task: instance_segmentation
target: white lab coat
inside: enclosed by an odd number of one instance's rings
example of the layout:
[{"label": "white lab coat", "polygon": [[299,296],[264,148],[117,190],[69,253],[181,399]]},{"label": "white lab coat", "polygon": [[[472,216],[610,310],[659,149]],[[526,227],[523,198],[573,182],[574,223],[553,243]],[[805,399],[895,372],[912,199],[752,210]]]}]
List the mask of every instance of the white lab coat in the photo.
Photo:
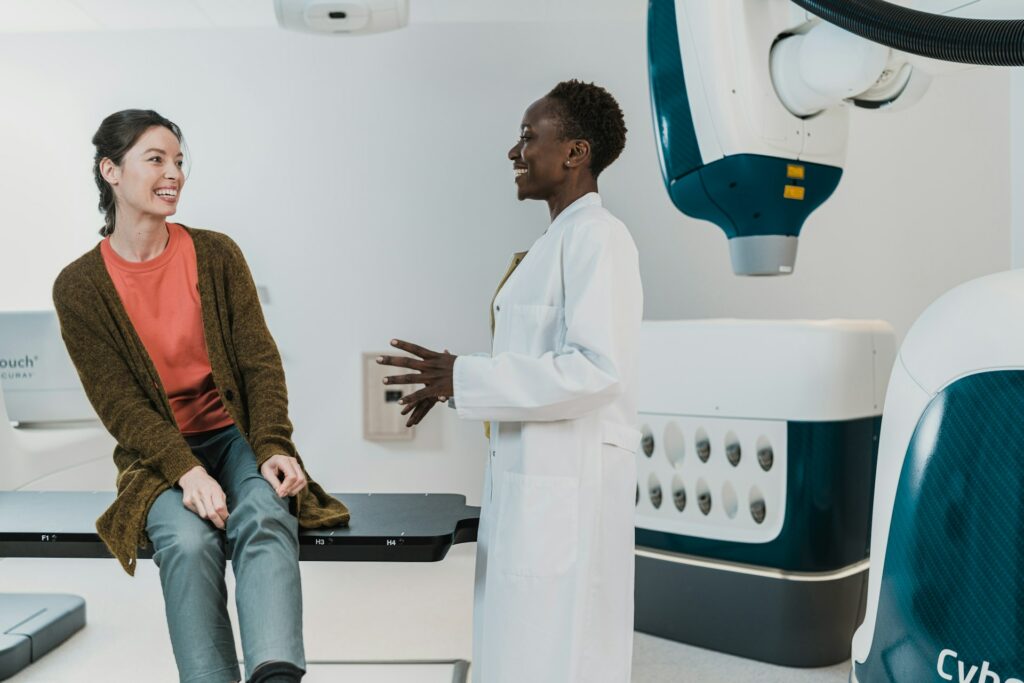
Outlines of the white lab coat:
[{"label": "white lab coat", "polygon": [[478,537],[472,670],[474,683],[628,683],[630,676],[633,624],[635,454],[641,438],[636,425],[636,366],[642,310],[642,294],[636,248],[625,226],[602,207],[599,195],[590,192],[565,209],[536,242],[496,296],[493,306],[495,325],[491,355],[459,356],[454,367],[454,398],[460,418],[493,421]]}]

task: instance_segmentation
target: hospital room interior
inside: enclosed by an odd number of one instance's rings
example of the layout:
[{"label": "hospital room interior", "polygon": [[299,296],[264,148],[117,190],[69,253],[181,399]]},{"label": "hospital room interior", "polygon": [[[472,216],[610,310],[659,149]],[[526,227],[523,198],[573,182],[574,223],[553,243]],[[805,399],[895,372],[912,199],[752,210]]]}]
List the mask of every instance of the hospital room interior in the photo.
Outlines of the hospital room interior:
[{"label": "hospital room interior", "polygon": [[[1024,270],[1024,0],[215,0],[0,0],[0,527],[0,679],[20,683],[179,681],[158,568],[143,549],[130,577],[97,536],[95,521],[116,495],[115,441],[90,404],[62,336],[53,296],[58,274],[101,241],[92,138],[104,117],[128,109],[154,110],[181,128],[184,188],[170,223],[227,234],[244,254],[263,316],[281,357],[294,444],[315,483],[349,506],[349,524],[299,531],[305,681],[379,683],[735,683],[923,683],[1022,683],[1024,669]],[[628,498],[616,523],[634,528],[623,586],[633,585],[631,643],[624,673],[584,679],[571,653],[602,649],[553,631],[549,649],[527,668],[510,618],[501,664],[481,670],[474,656],[474,599],[482,509],[488,514],[495,439],[460,396],[458,360],[453,399],[408,428],[402,402],[417,385],[386,385],[381,357],[402,355],[393,339],[497,364],[502,326],[498,288],[514,254],[533,256],[560,221],[539,201],[522,201],[523,117],[566,80],[599,85],[618,102],[627,131],[622,154],[599,175],[600,196],[583,196],[629,229],[642,285],[642,324],[637,310],[634,420],[601,445],[628,455]],[[540,548],[576,547],[576,527],[553,518],[515,534],[539,566],[557,562]],[[238,638],[234,574],[227,570],[228,610]]]}]

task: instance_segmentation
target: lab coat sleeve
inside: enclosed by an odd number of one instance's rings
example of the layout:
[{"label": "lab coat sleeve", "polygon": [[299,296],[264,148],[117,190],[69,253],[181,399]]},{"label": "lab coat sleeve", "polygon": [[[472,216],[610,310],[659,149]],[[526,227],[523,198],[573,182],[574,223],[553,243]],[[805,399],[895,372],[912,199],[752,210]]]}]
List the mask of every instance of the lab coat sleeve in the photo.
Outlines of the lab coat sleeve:
[{"label": "lab coat sleeve", "polygon": [[616,323],[631,324],[631,316],[641,316],[635,303],[615,293],[616,277],[625,265],[618,260],[635,257],[635,249],[616,250],[612,232],[614,226],[602,222],[574,225],[566,232],[562,255],[562,266],[565,296],[565,338],[560,347],[537,357],[509,351],[487,356],[460,356],[455,362],[453,384],[458,414],[461,418],[498,421],[550,421],[579,418],[610,403],[621,393],[620,356],[624,350],[616,347]]}]

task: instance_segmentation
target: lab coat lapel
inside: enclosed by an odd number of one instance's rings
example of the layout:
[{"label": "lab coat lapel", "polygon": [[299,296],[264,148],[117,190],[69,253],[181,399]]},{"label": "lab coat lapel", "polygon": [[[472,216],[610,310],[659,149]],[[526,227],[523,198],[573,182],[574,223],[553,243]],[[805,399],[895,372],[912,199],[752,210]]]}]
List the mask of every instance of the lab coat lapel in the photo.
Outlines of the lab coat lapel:
[{"label": "lab coat lapel", "polygon": [[501,279],[492,298],[490,308],[490,327],[493,338],[495,323],[494,309],[495,301],[502,288],[518,267],[528,252],[524,251],[515,253],[512,258],[507,270]]},{"label": "lab coat lapel", "polygon": [[[490,306],[490,325],[492,340],[495,329],[495,315],[494,311],[495,301],[502,288],[518,267],[528,252],[516,252],[513,256],[507,269],[504,275],[501,279],[492,298]],[[491,422],[484,421],[484,430],[485,438],[489,440],[491,433]]]}]

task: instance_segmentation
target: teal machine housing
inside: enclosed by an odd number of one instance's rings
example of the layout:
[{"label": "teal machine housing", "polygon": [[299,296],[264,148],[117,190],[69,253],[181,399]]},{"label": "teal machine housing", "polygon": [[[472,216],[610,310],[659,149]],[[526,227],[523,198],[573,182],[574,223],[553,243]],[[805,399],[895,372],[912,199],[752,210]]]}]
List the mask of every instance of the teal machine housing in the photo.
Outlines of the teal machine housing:
[{"label": "teal machine housing", "polygon": [[977,373],[951,383],[931,400],[918,421],[906,452],[895,496],[871,649],[864,662],[854,662],[853,680],[862,683],[969,681],[976,683],[1020,683],[1024,678],[1024,428],[1024,369]]},{"label": "teal machine housing", "polygon": [[[635,630],[673,640],[778,665],[797,667],[827,666],[849,659],[851,635],[863,619],[867,586],[866,560],[870,541],[871,503],[881,417],[875,416],[842,422],[787,422],[787,495],[782,532],[770,543],[741,543],[641,529],[636,530]],[[646,555],[646,548],[686,560],[675,562]]]},{"label": "teal machine housing", "polygon": [[884,399],[896,351],[895,331],[881,320],[710,320],[644,321],[640,337],[638,427],[643,435],[637,459],[638,484],[635,517],[635,630],[656,636],[782,666],[819,668],[850,660],[852,636],[865,615],[875,485]]},{"label": "teal machine housing", "polygon": [[[716,224],[730,240],[734,272],[746,275],[775,275],[791,272],[791,266],[775,267],[771,258],[762,259],[758,251],[772,248],[773,241],[761,241],[756,249],[737,249],[736,239],[763,237],[793,237],[791,259],[795,259],[795,242],[807,217],[833,194],[842,176],[842,168],[774,156],[740,153],[709,160],[702,159],[681,56],[675,0],[650,0],[648,11],[648,61],[651,103],[662,174],[671,201],[684,214]],[[802,167],[800,177],[791,177],[790,168],[796,162]],[[798,189],[799,199],[786,193],[786,186]]]}]

